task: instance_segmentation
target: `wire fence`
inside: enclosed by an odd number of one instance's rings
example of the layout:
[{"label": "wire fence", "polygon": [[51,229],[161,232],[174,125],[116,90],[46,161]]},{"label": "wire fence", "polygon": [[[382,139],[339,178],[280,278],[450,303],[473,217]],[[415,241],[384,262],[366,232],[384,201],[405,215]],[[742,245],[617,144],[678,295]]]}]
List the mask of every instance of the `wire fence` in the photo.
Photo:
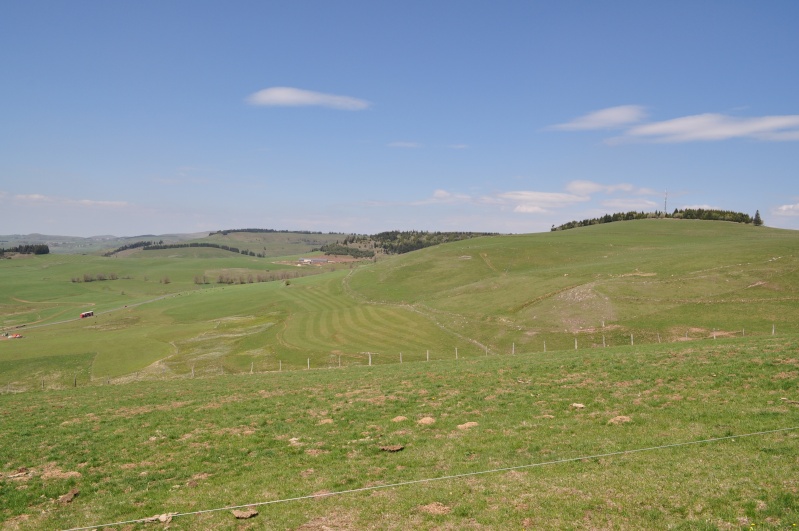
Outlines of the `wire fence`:
[{"label": "wire fence", "polygon": [[162,522],[170,521],[174,518],[272,505],[315,499],[387,489],[394,489],[409,486],[464,478],[575,462],[620,456],[638,453],[685,447],[690,446],[786,432],[799,430],[798,426],[705,439],[694,441],[685,441],[662,445],[624,450],[548,461],[515,466],[490,469],[436,477],[424,478],[389,484],[370,486],[339,491],[305,495],[295,497],[264,501],[185,512],[167,512],[159,515],[143,518],[71,528],[64,531],[84,531],[108,527],[157,521],[160,517]]}]

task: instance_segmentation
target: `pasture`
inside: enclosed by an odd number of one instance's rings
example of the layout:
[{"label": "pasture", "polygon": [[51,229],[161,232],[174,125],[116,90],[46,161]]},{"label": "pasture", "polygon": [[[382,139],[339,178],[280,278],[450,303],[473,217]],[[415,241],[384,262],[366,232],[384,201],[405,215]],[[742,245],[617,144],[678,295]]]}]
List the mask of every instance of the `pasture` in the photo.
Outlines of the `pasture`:
[{"label": "pasture", "polygon": [[[799,240],[795,232],[716,222],[643,220],[544,234],[475,238],[357,265],[289,266],[290,258],[262,259],[202,247],[138,252],[110,257],[62,254],[0,260],[0,328],[25,337],[0,340],[0,518],[7,529],[68,528],[134,520],[114,528],[138,528],[145,517],[268,502],[253,521],[236,521],[227,510],[174,517],[171,529],[263,528],[584,528],[785,529],[797,524],[799,328]],[[80,491],[70,502],[57,500],[74,489]],[[88,309],[96,317],[78,319]]]},{"label": "pasture", "polygon": [[[258,506],[259,517],[239,523],[228,510],[173,517],[171,529],[299,528],[396,529],[568,528],[787,529],[798,523],[799,417],[797,338],[788,337],[712,340],[662,346],[654,345],[414,363],[137,382],[0,396],[0,420],[4,441],[0,453],[0,515],[6,529],[67,528],[132,521],[169,513],[182,513],[307,497],[312,498]],[[111,526],[117,529],[147,528],[141,521]],[[76,490],[80,493],[69,503],[57,499]]]}]

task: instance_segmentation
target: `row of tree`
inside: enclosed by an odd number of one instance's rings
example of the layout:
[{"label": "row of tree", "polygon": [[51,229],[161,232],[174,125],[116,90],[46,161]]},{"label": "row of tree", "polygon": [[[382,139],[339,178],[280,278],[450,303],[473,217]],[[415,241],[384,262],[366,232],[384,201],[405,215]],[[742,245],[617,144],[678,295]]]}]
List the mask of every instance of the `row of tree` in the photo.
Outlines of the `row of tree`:
[{"label": "row of tree", "polygon": [[375,252],[371,250],[358,248],[359,247],[351,247],[346,244],[333,243],[335,244],[326,244],[315,250],[321,251],[328,255],[352,256],[355,258],[374,258]]},{"label": "row of tree", "polygon": [[111,280],[118,280],[119,276],[115,273],[98,273],[96,274],[84,273],[82,277],[72,277],[71,282],[75,283],[86,282],[102,281]]},{"label": "row of tree", "polygon": [[497,235],[497,233],[467,232],[437,232],[415,231],[394,231],[382,232],[371,236],[375,247],[381,248],[387,254],[401,254],[424,248],[433,246],[449,242],[458,241],[483,236]]},{"label": "row of tree", "polygon": [[724,221],[748,224],[759,226],[764,224],[758,210],[753,218],[745,213],[715,209],[703,209],[676,209],[671,214],[658,211],[652,212],[640,212],[632,211],[624,213],[607,214],[597,218],[571,221],[558,226],[552,226],[551,231],[557,231],[599,224],[623,221],[658,218],[690,219]]},{"label": "row of tree", "polygon": [[192,243],[170,244],[154,244],[143,246],[143,250],[159,250],[168,249],[191,248],[202,247],[215,248],[227,251],[255,257],[265,257],[265,253],[258,253],[245,249],[241,249],[221,244],[205,242],[190,242]]},{"label": "row of tree", "polygon": [[38,255],[49,254],[50,250],[48,245],[44,244],[25,244],[14,247],[8,249],[0,248],[0,257],[6,253],[33,254]]},{"label": "row of tree", "polygon": [[[309,234],[324,234],[319,231],[305,231],[299,230],[295,231],[285,230],[267,229],[247,228],[245,229],[236,229],[218,230],[218,231],[209,233],[209,236],[213,236],[215,234],[228,235],[226,234],[237,232],[260,233],[286,233]],[[338,234],[336,233],[329,233],[332,234]]]},{"label": "row of tree", "polygon": [[163,239],[158,242],[150,241],[139,241],[121,246],[111,251],[104,253],[103,256],[108,257],[118,253],[126,250],[155,245],[163,245]]}]

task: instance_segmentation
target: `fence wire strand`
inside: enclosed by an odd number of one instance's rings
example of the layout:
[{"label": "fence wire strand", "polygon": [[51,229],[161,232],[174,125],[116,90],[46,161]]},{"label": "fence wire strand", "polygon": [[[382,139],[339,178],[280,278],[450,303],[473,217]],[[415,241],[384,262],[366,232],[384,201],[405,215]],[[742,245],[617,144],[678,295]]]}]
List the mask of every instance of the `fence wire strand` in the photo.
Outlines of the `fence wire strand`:
[{"label": "fence wire strand", "polygon": [[[164,513],[172,518],[272,505],[311,499],[316,499],[377,490],[388,489],[434,482],[533,468],[579,461],[592,460],[644,452],[702,444],[778,433],[799,430],[799,426],[712,438],[695,441],[690,441],[590,455],[515,466],[491,469],[437,477],[420,479],[382,485],[371,486],[319,494],[314,494],[246,504],[222,507],[179,513]],[[86,531],[105,527],[150,522],[155,517],[147,517],[138,519],[71,528],[63,531]]]}]

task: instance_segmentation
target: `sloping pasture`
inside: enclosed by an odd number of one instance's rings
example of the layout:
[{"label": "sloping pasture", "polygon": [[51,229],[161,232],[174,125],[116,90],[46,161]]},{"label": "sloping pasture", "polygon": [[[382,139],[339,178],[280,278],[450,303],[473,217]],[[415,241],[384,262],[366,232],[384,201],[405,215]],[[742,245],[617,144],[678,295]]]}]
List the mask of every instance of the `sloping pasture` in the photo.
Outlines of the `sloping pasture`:
[{"label": "sloping pasture", "polygon": [[[116,529],[146,529],[143,518],[176,512],[169,529],[336,529],[664,528],[687,529],[790,529],[799,522],[799,407],[796,335],[656,345],[414,363],[139,382],[0,396],[0,521],[5,529],[54,529],[109,524]],[[226,507],[261,503],[256,519],[239,523]],[[78,492],[69,503],[61,496]]]}]

